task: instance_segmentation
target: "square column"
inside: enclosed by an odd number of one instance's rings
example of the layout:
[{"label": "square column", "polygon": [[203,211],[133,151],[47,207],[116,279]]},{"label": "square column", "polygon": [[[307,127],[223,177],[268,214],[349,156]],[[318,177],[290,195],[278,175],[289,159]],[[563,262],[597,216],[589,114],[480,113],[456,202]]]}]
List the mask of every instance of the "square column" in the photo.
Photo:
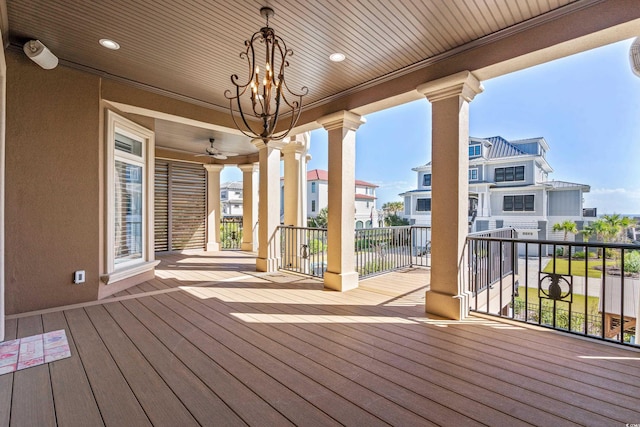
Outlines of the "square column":
[{"label": "square column", "polygon": [[432,240],[431,277],[430,290],[426,292],[425,312],[439,316],[457,320],[468,317],[469,305],[469,296],[465,288],[464,275],[466,271],[465,242],[468,231],[468,131],[469,102],[483,89],[479,81],[469,72],[465,71],[421,85],[416,89],[425,95],[432,104],[432,225]]},{"label": "square column", "polygon": [[282,149],[284,160],[284,224],[299,227],[306,227],[306,201],[307,197],[306,192],[306,185],[307,163],[306,158],[309,147],[309,134],[305,133],[291,138],[290,142],[285,145]]},{"label": "square column", "polygon": [[[289,142],[282,148],[284,160],[284,190],[283,195],[284,225],[298,227],[306,227],[307,223],[306,213],[307,209],[306,182],[306,157],[309,146],[309,134],[305,133],[291,138]],[[282,248],[282,265],[292,268],[299,268],[305,262],[300,258],[301,244],[308,243],[304,232],[293,230],[285,237],[286,246]]]},{"label": "square column", "polygon": [[216,251],[220,250],[220,215],[221,211],[220,192],[220,174],[225,165],[211,164],[205,164],[204,167],[207,171],[207,219],[206,242],[206,251]]},{"label": "square column", "polygon": [[259,169],[257,164],[246,164],[238,166],[243,173],[243,228],[241,250],[246,251],[255,252],[257,249],[258,205],[258,171]]},{"label": "square column", "polygon": [[281,144],[273,141],[266,143],[259,139],[255,139],[251,142],[259,149],[259,184],[258,221],[260,225],[258,231],[258,255],[256,259],[256,271],[270,272],[278,269],[280,253],[280,240],[277,236],[276,231],[280,224],[280,170]]},{"label": "square column", "polygon": [[324,276],[324,284],[328,288],[340,291],[349,290],[358,287],[358,274],[355,270],[355,221],[354,217],[355,207],[355,153],[356,131],[365,121],[362,117],[347,111],[340,111],[317,120],[328,132],[328,203],[327,270]]}]

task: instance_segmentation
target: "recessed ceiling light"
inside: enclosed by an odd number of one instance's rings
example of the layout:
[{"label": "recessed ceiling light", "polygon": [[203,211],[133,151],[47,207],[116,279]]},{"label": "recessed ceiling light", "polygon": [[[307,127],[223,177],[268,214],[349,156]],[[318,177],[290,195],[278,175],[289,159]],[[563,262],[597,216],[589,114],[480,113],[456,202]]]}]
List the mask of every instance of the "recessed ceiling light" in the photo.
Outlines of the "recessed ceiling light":
[{"label": "recessed ceiling light", "polygon": [[334,62],[340,62],[344,60],[345,59],[345,55],[341,53],[334,53],[329,56],[329,59]]},{"label": "recessed ceiling light", "polygon": [[120,45],[116,42],[112,40],[108,39],[100,39],[99,42],[103,47],[113,50],[118,50],[120,47]]}]

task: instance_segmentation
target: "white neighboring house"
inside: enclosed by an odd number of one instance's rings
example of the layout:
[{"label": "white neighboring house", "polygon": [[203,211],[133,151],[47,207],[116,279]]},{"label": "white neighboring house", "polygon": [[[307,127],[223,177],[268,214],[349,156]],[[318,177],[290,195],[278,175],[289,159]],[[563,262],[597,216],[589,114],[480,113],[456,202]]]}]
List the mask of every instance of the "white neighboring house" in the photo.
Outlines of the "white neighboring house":
[{"label": "white neighboring house", "polygon": [[224,216],[242,216],[243,212],[243,183],[240,181],[232,181],[221,184],[220,189],[220,194],[222,214]]},{"label": "white neighboring house", "polygon": [[[378,227],[378,212],[376,206],[376,191],[377,185],[356,179],[355,184],[355,225],[356,229]],[[307,216],[314,219],[320,211],[328,205],[328,171],[319,169],[315,169],[307,172]]]},{"label": "white neighboring house", "polygon": [[[481,231],[510,226],[518,230],[518,238],[563,240],[563,232],[552,232],[553,225],[567,220],[575,221],[579,230],[585,225],[585,212],[591,211],[589,216],[595,217],[595,209],[583,209],[583,194],[590,191],[590,185],[558,181],[548,181],[548,174],[553,171],[546,159],[546,153],[550,148],[543,137],[512,141],[497,136],[489,138],[469,138],[469,209],[470,231]],[[415,225],[431,225],[431,179],[432,163],[412,168],[417,174],[417,189],[400,194],[404,199],[405,212],[402,216]]]}]

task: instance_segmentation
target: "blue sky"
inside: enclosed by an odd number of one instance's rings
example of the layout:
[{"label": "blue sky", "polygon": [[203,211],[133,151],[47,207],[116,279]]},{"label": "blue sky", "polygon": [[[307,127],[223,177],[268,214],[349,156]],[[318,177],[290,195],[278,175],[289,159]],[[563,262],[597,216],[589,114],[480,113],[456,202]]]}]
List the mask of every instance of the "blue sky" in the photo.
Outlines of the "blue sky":
[{"label": "blue sky", "polygon": [[[629,50],[632,40],[627,40],[482,82],[485,90],[470,103],[470,135],[479,137],[502,136],[508,140],[543,136],[551,147],[546,157],[553,170],[550,179],[589,184],[592,192],[585,194],[585,207],[597,207],[599,214],[609,213],[640,214],[640,78],[632,74],[629,62]],[[356,143],[356,178],[378,184],[378,209],[387,201],[400,201],[399,193],[417,187],[416,174],[411,168],[428,162],[431,158],[431,108],[429,102],[424,99],[365,116],[367,123],[358,128]],[[312,131],[309,169],[327,169],[327,136],[325,130]],[[223,171],[223,180],[240,179],[230,168]]]}]

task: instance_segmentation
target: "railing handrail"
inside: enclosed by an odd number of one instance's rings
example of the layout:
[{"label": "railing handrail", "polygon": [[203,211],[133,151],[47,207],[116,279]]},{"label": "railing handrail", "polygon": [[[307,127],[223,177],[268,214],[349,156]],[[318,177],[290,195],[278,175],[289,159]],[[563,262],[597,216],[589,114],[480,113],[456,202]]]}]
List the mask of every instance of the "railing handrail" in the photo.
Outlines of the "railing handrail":
[{"label": "railing handrail", "polygon": [[472,236],[470,233],[467,237],[473,240],[486,241],[512,242],[519,243],[541,244],[551,246],[555,245],[558,246],[571,246],[582,247],[587,246],[597,248],[602,248],[640,250],[640,244],[605,242],[582,242],[558,240],[530,239],[504,237]]},{"label": "railing handrail", "polygon": [[467,237],[481,237],[487,234],[490,234],[500,232],[509,231],[514,232],[516,229],[513,227],[504,227],[500,228],[473,232],[467,234]]}]

